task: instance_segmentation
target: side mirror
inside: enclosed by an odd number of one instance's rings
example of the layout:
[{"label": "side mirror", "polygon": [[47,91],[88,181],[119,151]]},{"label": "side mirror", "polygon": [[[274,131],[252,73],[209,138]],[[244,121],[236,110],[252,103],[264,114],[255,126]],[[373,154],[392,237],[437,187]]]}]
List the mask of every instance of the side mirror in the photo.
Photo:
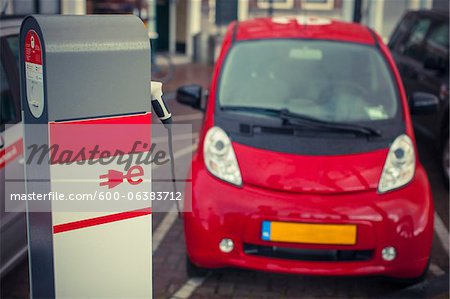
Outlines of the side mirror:
[{"label": "side mirror", "polygon": [[423,114],[429,114],[437,112],[439,106],[439,102],[438,98],[434,95],[429,93],[419,92],[415,92],[417,93],[413,93],[409,101],[411,113],[414,114],[418,115]]},{"label": "side mirror", "polygon": [[176,99],[179,103],[193,107],[193,108],[201,110],[202,88],[200,85],[192,84],[194,85],[188,85],[177,88]]}]

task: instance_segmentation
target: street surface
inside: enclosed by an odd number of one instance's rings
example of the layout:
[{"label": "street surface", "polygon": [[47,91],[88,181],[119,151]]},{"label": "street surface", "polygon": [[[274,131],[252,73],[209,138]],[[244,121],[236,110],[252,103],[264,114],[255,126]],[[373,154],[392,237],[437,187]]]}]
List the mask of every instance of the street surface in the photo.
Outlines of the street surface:
[{"label": "street surface", "polygon": [[[215,271],[203,279],[188,279],[185,272],[185,250],[183,228],[183,222],[176,213],[155,213],[153,225],[153,256],[154,298],[265,298],[378,298],[388,296],[401,290],[401,288],[384,280],[370,277],[318,277],[276,274],[234,269]],[[449,208],[449,193],[443,184],[436,160],[436,154],[431,142],[417,135],[420,159],[427,170],[433,191],[436,212],[435,229],[431,265],[427,279],[428,281],[449,272],[448,244]],[[196,139],[202,120],[202,112],[177,104],[173,97],[177,87],[186,84],[200,84],[207,89],[212,71],[212,66],[187,64],[177,66],[175,76],[164,88],[167,101],[171,108],[175,123],[182,124],[192,124],[193,137],[191,150],[196,149]],[[1,298],[28,298],[27,262],[25,260],[20,266],[3,280],[1,286]],[[185,168],[191,158],[191,153],[184,151],[175,154],[177,164]],[[444,294],[436,294],[431,298],[449,298]],[[177,174],[187,173],[187,169],[177,169]]]}]

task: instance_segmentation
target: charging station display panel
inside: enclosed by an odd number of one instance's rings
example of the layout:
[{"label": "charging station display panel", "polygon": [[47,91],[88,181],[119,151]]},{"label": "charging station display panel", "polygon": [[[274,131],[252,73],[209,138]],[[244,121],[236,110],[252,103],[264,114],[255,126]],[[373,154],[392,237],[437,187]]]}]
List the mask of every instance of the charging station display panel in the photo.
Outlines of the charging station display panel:
[{"label": "charging station display panel", "polygon": [[26,89],[28,106],[32,114],[36,118],[41,117],[44,110],[44,94],[43,71],[43,62],[42,47],[40,39],[35,30],[29,30],[26,35],[24,51],[25,65]]}]

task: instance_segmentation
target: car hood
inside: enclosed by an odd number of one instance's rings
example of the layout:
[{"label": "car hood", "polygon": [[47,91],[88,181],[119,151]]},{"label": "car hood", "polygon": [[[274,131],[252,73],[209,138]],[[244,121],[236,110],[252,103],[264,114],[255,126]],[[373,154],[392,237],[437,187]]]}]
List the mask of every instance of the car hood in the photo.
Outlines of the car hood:
[{"label": "car hood", "polygon": [[256,186],[279,191],[305,193],[340,193],[372,190],[377,188],[379,179],[388,153],[388,148],[359,154],[326,156],[317,156],[288,154],[260,149],[232,142],[241,171],[243,183]]}]

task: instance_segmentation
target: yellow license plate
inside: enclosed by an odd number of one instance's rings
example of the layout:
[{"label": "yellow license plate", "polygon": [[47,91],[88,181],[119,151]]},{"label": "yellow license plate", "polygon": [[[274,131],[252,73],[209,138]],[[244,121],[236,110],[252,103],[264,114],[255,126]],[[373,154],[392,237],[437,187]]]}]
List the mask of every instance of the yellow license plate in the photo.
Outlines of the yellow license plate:
[{"label": "yellow license plate", "polygon": [[311,224],[301,223],[281,222],[263,221],[262,226],[262,239],[267,241],[299,243],[316,244],[352,245],[356,244],[357,229],[356,225],[344,224]]}]

